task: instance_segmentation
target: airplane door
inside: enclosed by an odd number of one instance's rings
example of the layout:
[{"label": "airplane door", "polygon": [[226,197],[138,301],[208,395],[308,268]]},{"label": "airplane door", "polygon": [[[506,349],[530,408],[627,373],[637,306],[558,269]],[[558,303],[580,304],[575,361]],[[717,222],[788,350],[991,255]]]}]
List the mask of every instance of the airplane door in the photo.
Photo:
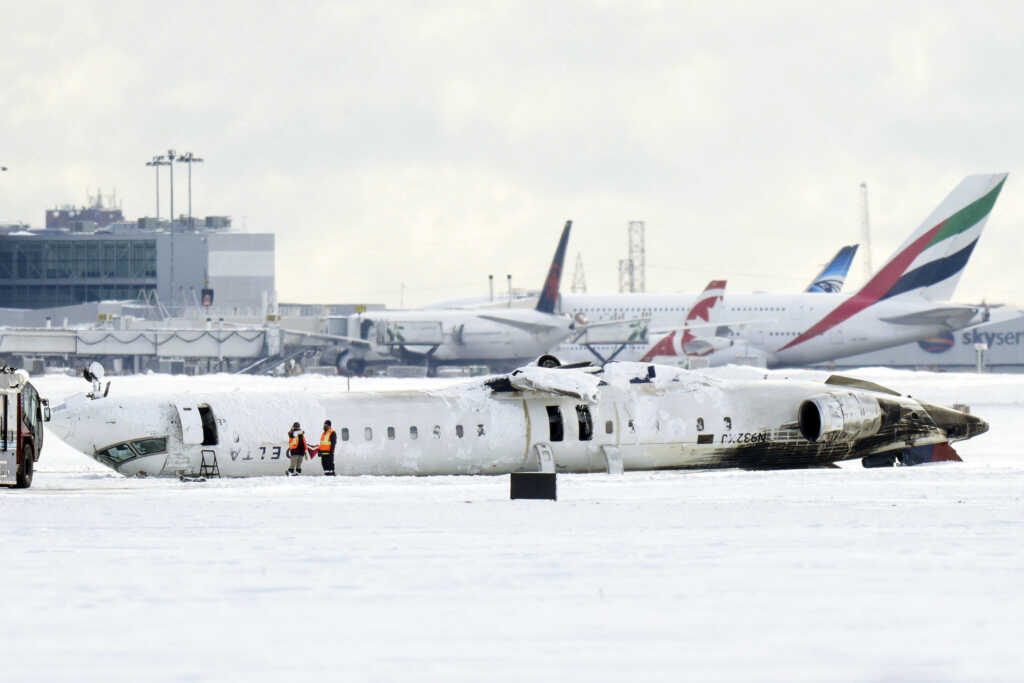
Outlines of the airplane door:
[{"label": "airplane door", "polygon": [[182,445],[197,445],[202,444],[204,439],[202,421],[200,414],[195,406],[182,406],[177,404],[173,404],[178,415],[182,431]]}]

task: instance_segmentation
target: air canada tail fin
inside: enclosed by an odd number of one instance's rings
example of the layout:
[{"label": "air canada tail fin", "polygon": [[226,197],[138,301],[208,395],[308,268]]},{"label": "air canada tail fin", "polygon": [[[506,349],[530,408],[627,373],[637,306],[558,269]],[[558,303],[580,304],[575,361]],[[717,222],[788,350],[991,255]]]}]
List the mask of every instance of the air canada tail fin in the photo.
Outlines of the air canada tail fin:
[{"label": "air canada tail fin", "polygon": [[[681,335],[677,335],[677,330],[673,330],[653,345],[642,358],[645,363],[657,357],[676,356],[701,356],[709,354],[717,348],[713,325],[704,325],[700,323],[713,323],[712,316],[717,320],[720,316],[713,310],[719,302],[723,300],[727,282],[723,280],[712,280],[697,298],[687,315]],[[700,333],[695,335],[691,329],[701,329]]]},{"label": "air canada tail fin", "polygon": [[567,220],[564,227],[535,310],[553,315],[559,294],[561,278],[567,246],[572,225],[572,220]]},{"label": "air canada tail fin", "polygon": [[814,279],[805,291],[809,293],[837,293],[841,291],[851,264],[858,248],[856,244],[842,247],[834,257]]},{"label": "air canada tail fin", "polygon": [[955,289],[1004,184],[1007,173],[967,176],[925,220],[919,228],[906,240],[889,260],[858,293],[856,298],[867,300],[871,303],[913,291],[929,301],[945,301],[950,299]]}]

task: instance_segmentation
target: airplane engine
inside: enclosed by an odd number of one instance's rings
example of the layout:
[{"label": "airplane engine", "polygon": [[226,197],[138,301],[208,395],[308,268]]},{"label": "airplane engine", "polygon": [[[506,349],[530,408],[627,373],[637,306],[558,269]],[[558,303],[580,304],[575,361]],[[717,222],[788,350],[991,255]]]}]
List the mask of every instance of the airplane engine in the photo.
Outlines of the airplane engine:
[{"label": "airplane engine", "polygon": [[883,412],[878,400],[873,397],[855,392],[832,392],[813,397],[804,401],[799,407],[799,426],[802,436],[810,442],[850,442],[876,434],[883,427]]}]

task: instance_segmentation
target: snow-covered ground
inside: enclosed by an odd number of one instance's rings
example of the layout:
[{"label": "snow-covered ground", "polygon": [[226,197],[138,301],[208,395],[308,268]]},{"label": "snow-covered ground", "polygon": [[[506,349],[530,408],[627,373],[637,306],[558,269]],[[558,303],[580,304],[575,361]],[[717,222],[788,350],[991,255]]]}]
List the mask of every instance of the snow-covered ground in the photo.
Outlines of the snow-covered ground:
[{"label": "snow-covered ground", "polygon": [[[0,622],[2,680],[373,680],[727,680],[886,681],[1020,680],[1024,657],[1019,644],[1024,622],[1024,458],[1017,446],[1024,409],[1024,375],[941,375],[865,368],[851,373],[937,403],[965,403],[992,425],[990,433],[956,446],[965,463],[907,468],[754,472],[732,471],[559,475],[559,502],[508,501],[508,477],[245,479],[186,484],[175,481],[123,479],[49,436],[32,490],[0,490],[3,593]],[[139,393],[167,389],[273,391],[288,385],[315,391],[347,382],[335,378],[170,377],[156,375],[113,379],[112,392]],[[80,378],[43,377],[36,384],[54,402],[87,386]],[[359,380],[352,391],[404,383],[410,380]],[[765,371],[724,367],[713,374],[752,377]],[[827,373],[789,370],[772,375],[823,378]]]}]

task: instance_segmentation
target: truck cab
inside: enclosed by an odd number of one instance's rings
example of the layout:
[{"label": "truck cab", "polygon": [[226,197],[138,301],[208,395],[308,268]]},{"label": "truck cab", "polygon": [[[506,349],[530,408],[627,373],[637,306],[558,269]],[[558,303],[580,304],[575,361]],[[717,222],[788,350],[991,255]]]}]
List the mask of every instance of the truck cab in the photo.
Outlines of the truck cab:
[{"label": "truck cab", "polygon": [[50,412],[48,400],[41,398],[26,372],[8,367],[0,367],[0,485],[26,489],[31,486],[35,464],[42,450],[44,434],[44,422],[49,420]]}]

